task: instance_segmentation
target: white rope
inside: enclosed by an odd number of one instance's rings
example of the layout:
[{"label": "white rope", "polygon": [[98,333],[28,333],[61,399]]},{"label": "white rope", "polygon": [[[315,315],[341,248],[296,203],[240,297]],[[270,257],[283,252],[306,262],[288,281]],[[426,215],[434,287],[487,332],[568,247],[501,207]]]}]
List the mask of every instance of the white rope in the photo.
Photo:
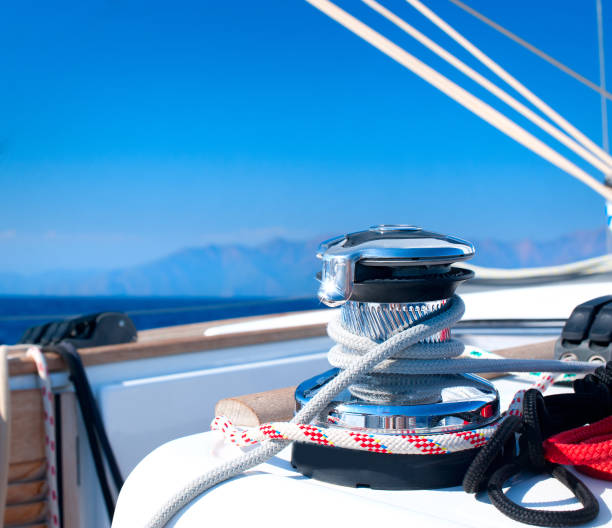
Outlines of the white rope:
[{"label": "white rope", "polygon": [[605,255],[562,265],[533,268],[524,268],[512,269],[481,267],[468,263],[462,263],[462,266],[475,272],[475,279],[507,281],[518,281],[527,280],[535,282],[550,279],[561,280],[579,277],[585,277],[597,274],[608,273],[612,272],[612,255]]},{"label": "white rope", "polygon": [[581,132],[547,104],[527,88],[503,68],[489,57],[431,10],[418,0],[405,0],[454,40],[487,67],[528,100],[554,122],[608,164],[612,166],[612,157],[594,142]]},{"label": "white rope", "polygon": [[[551,372],[591,372],[595,367],[592,363],[582,362],[562,362],[558,360],[511,359],[460,357],[464,349],[464,345],[452,339],[450,342],[432,343],[420,343],[416,345],[404,346],[387,359],[378,363],[369,372],[389,374],[408,374],[415,375],[472,373],[497,372],[519,372],[528,371]],[[340,313],[328,324],[328,335],[339,344],[334,345],[328,355],[329,362],[335,367],[346,369],[359,362],[360,358],[378,344],[366,337],[353,334],[344,328],[340,321]],[[452,347],[450,354],[444,345]],[[427,360],[423,352],[428,351]],[[411,351],[416,348],[414,355]]]},{"label": "white rope", "polygon": [[[416,58],[392,42],[328,0],[305,0],[309,3],[399,63],[419,76],[505,134],[567,173],[579,180],[609,201],[612,201],[612,190],[581,169],[544,143],[499,112]],[[607,157],[607,163],[612,158]]]},{"label": "white rope", "polygon": [[427,455],[456,453],[485,445],[498,428],[500,421],[491,426],[483,427],[479,429],[427,435],[413,434],[409,431],[399,431],[395,434],[382,434],[354,431],[338,427],[326,427],[304,424],[295,424],[287,422],[274,422],[243,430],[235,427],[227,417],[219,416],[212,421],[211,430],[220,430],[228,441],[240,447],[246,447],[272,438],[309,443],[326,446],[388,454]]},{"label": "white rope", "polygon": [[[416,343],[449,327],[461,318],[464,312],[463,302],[457,297],[446,305],[444,310],[432,317],[393,336],[386,341],[375,346],[357,362],[341,372],[315,395],[292,419],[290,423],[308,423],[322,411],[333,397],[346,388],[355,380],[372,369],[379,363],[401,350]],[[188,483],[157,510],[151,519],[145,524],[145,528],[163,528],[173,515],[192,500],[213,486],[264,462],[282,450],[290,442],[283,440],[267,440],[251,451],[222,464]]]},{"label": "white rope", "polygon": [[367,5],[411,36],[440,57],[480,85],[564,145],[580,156],[596,168],[605,173],[612,173],[612,165],[607,164],[588,150],[523,104],[443,48],[375,0],[361,0]]},{"label": "white rope", "polygon": [[[461,318],[465,308],[462,300],[455,295],[444,307],[429,318],[394,335],[382,343],[378,344],[342,329],[337,324],[331,324],[329,328],[330,336],[340,338],[342,346],[355,350],[359,356],[315,394],[312,398],[291,420],[290,424],[308,424],[323,412],[335,396],[373,370],[380,363],[395,356],[406,357],[406,349],[451,326]],[[154,515],[144,526],[148,528],[162,528],[182,508],[195,498],[210,488],[259,464],[264,462],[282,450],[290,441],[283,439],[268,439],[252,450],[218,466],[189,482],[157,510]],[[548,362],[521,360],[482,360],[472,359],[449,371],[456,372],[464,367],[477,368],[476,362],[487,366],[483,371],[496,371],[535,370],[542,366],[553,366],[555,370],[577,369],[573,371],[593,370],[598,365],[563,362]],[[431,360],[437,366],[443,363],[459,363],[461,359]]]}]

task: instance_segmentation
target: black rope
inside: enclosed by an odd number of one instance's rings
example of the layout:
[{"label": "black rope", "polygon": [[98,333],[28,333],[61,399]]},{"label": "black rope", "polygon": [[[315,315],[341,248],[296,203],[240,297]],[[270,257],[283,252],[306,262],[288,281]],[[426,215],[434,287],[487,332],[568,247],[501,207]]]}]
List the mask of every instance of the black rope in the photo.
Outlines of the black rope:
[{"label": "black rope", "polygon": [[587,523],[596,518],[600,509],[596,498],[583,482],[563,466],[555,464],[546,464],[545,471],[551,476],[566,486],[578,500],[582,503],[583,507],[577,510],[559,511],[542,510],[526,508],[515,503],[503,492],[502,487],[508,479],[522,471],[523,467],[515,462],[503,466],[496,470],[489,479],[487,486],[487,492],[492,504],[501,512],[516,521],[531,525],[552,527],[573,526]]},{"label": "black rope", "polygon": [[[582,481],[563,466],[548,463],[544,458],[543,441],[557,433],[600,420],[612,414],[612,361],[605,366],[599,367],[594,373],[574,382],[574,393],[548,396],[544,397],[540,391],[532,389],[524,393],[522,417],[511,415],[506,416],[494,434],[474,459],[464,476],[463,487],[467,493],[475,493],[486,489],[492,504],[508,517],[525,524],[554,527],[579,525],[591,521],[598,515],[599,505],[595,497]],[[502,490],[505,482],[513,476],[527,469],[540,473],[546,473],[566,486],[584,507],[568,511],[554,511],[525,508],[512,501]]]},{"label": "black rope", "polygon": [[112,520],[115,507],[115,498],[108,479],[104,462],[105,457],[117,494],[123,485],[123,480],[116,459],[109,441],[84,367],[78,352],[72,344],[67,342],[62,342],[53,348],[67,364],[81,412],[93,460],[109,519]]},{"label": "black rope", "polygon": [[[514,434],[522,429],[522,421],[520,417],[516,416],[508,416],[500,425],[493,436],[490,439],[482,448],[473,460],[464,477],[463,484],[464,490],[468,493],[475,493],[483,489],[484,485],[488,480],[495,462],[502,462],[504,453],[514,452]],[[512,446],[508,446],[508,441],[512,441]]]}]

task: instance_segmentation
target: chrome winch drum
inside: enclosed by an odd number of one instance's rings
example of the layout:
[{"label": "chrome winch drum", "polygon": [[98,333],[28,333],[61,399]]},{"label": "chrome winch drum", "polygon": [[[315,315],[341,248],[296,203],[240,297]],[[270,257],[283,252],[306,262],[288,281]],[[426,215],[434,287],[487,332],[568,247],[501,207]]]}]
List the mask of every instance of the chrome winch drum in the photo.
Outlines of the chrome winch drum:
[{"label": "chrome winch drum", "polygon": [[[341,326],[355,335],[364,336],[378,344],[441,310],[460,284],[473,276],[473,272],[452,265],[474,256],[474,248],[469,242],[406,225],[382,225],[327,241],[320,245],[318,256],[323,262],[318,295],[322,302],[330,306],[340,306]],[[341,428],[357,432],[396,435],[419,435],[479,430],[499,419],[499,396],[494,386],[484,379],[471,374],[434,374],[430,375],[403,375],[399,385],[395,378],[382,375],[367,376],[336,396],[314,423],[329,428]],[[447,454],[407,455],[381,453],[295,442],[293,446],[292,463],[303,474],[325,481],[350,486],[364,486],[381,489],[412,489],[437,488],[458,485],[479,448]],[[338,374],[339,369],[335,368],[301,383],[294,394],[298,410]],[[440,343],[450,340],[451,329],[444,329],[426,340]]]}]

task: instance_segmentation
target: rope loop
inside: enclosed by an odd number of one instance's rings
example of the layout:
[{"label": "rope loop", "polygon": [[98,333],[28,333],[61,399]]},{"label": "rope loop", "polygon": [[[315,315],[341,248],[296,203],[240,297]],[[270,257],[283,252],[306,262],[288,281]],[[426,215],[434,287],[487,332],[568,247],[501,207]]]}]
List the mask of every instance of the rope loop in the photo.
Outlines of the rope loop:
[{"label": "rope loop", "polygon": [[508,415],[500,424],[496,431],[485,446],[480,451],[476,456],[465,475],[462,485],[465,493],[475,493],[481,490],[486,483],[491,468],[496,461],[510,458],[509,454],[514,454],[515,450],[514,435],[521,430],[523,424],[520,416]]},{"label": "rope loop", "polygon": [[[544,397],[539,390],[531,389],[524,392],[520,411],[508,412],[504,420],[487,444],[475,458],[465,475],[463,485],[465,492],[472,493],[486,489],[492,504],[503,513],[514,520],[528,524],[553,527],[578,525],[591,521],[598,515],[599,507],[596,499],[583,482],[559,463],[564,464],[579,465],[578,469],[592,476],[612,480],[612,397],[612,361],[604,367],[599,367],[594,373],[574,382],[574,394],[561,394]],[[578,510],[554,511],[525,508],[512,501],[502,490],[505,482],[525,469],[534,470],[539,473],[546,473],[566,486],[583,506]],[[510,449],[511,441],[519,434],[518,449]]]},{"label": "rope loop", "polygon": [[487,485],[487,492],[492,504],[501,512],[512,519],[522,523],[539,526],[556,527],[581,525],[591,521],[596,518],[599,512],[599,505],[596,498],[583,482],[564,467],[556,464],[546,464],[544,468],[547,473],[568,488],[583,507],[576,510],[555,511],[526,508],[512,501],[503,491],[503,485],[511,477],[521,472],[522,466],[516,463],[511,463],[502,466],[493,473]]}]

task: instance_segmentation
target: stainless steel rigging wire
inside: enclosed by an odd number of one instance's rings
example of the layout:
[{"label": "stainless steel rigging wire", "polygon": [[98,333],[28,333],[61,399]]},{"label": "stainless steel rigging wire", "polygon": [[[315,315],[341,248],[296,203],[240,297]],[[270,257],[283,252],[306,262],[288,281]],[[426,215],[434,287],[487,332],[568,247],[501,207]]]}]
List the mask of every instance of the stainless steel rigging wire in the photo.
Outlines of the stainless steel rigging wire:
[{"label": "stainless steel rigging wire", "polygon": [[599,93],[605,98],[612,99],[612,94],[606,90],[605,84],[600,86],[578,73],[559,61],[505,28],[459,0],[448,0],[458,7],[515,42],[541,58],[591,89]]},{"label": "stainless steel rigging wire", "polygon": [[361,0],[367,5],[411,36],[423,45],[480,85],[530,121],[605,174],[612,174],[612,166],[602,160],[551,123],[513,97],[508,93],[430,39],[404,20],[374,0]]},{"label": "stainless steel rigging wire", "polygon": [[[567,159],[552,148],[503,114],[438,72],[359,20],[328,0],[305,0],[309,3],[343,26],[471,111],[493,126],[530,150],[588,186],[607,200],[612,202],[612,188],[608,187]],[[612,162],[610,155],[590,140],[499,66],[467,41],[419,2],[415,0],[405,0],[414,6],[427,12],[430,17],[435,18],[437,25],[443,25],[446,31],[452,33],[452,38],[461,41],[461,45],[467,48],[498,75],[530,100],[578,141],[608,163]]]},{"label": "stainless steel rigging wire", "polygon": [[[602,139],[603,147],[606,152],[609,152],[608,123],[607,112],[607,103],[605,94],[606,88],[605,59],[604,48],[604,40],[602,16],[602,5],[601,0],[596,0],[598,35],[598,43],[599,69],[601,92],[601,109],[602,131]],[[606,180],[609,180],[610,174],[606,174]]]}]

